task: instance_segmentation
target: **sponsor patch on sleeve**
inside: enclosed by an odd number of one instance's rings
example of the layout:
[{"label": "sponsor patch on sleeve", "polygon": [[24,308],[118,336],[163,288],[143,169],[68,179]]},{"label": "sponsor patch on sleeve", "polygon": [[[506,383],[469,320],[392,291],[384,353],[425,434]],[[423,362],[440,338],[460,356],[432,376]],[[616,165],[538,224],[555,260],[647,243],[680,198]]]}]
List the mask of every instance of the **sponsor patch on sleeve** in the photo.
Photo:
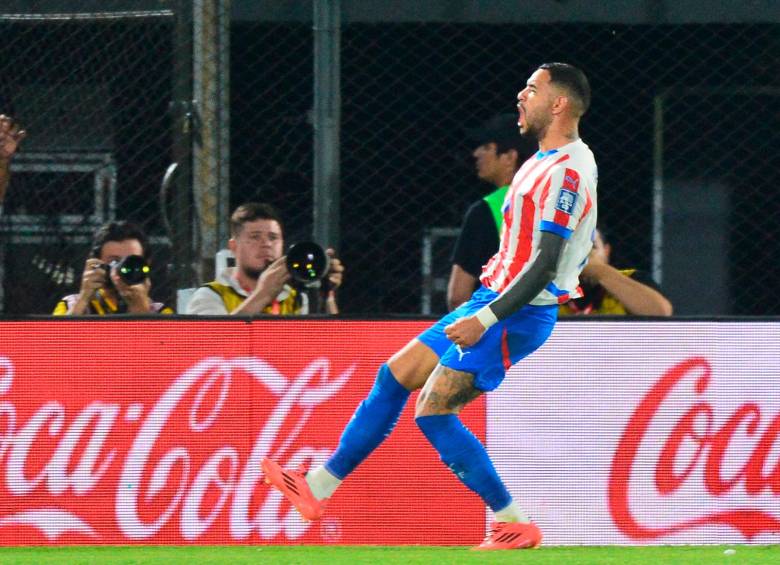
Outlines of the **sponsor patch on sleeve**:
[{"label": "sponsor patch on sleeve", "polygon": [[576,193],[579,187],[580,179],[579,173],[575,169],[566,168],[564,172],[564,177],[563,184],[562,188],[569,190]]},{"label": "sponsor patch on sleeve", "polygon": [[561,188],[555,208],[555,209],[560,211],[569,215],[573,213],[577,199],[577,193],[566,189],[567,188]]}]

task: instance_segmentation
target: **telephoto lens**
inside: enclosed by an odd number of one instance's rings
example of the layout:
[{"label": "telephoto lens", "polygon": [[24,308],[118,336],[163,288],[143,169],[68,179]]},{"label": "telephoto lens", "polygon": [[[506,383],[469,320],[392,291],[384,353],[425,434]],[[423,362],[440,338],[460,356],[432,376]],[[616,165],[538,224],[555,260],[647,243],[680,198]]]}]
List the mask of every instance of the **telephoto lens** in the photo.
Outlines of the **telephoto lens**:
[{"label": "telephoto lens", "polygon": [[139,255],[128,255],[115,263],[118,275],[123,282],[128,285],[135,285],[141,283],[147,279],[151,271],[151,268],[143,257]]},{"label": "telephoto lens", "polygon": [[305,285],[314,283],[322,279],[327,273],[329,269],[329,258],[323,248],[316,243],[309,241],[303,241],[295,244],[290,247],[286,257],[286,265],[294,281]]}]

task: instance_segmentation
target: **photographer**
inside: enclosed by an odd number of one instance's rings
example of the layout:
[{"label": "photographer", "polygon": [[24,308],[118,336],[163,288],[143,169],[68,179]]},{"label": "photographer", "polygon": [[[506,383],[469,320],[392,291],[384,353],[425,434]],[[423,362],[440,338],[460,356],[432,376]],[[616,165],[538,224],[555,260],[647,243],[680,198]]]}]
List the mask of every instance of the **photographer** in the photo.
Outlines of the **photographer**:
[{"label": "photographer", "polygon": [[148,275],[148,246],[145,234],[140,227],[124,221],[108,223],[100,227],[94,235],[91,255],[86,261],[79,293],[64,297],[55,307],[53,315],[105,315],[129,313],[136,314],[161,313],[172,314],[173,310],[161,303],[152,301],[149,294],[151,283]]},{"label": "photographer", "polygon": [[[235,265],[218,274],[218,279],[202,286],[194,294],[187,307],[187,314],[212,315],[252,315],[261,313],[275,315],[299,315],[312,313],[306,294],[291,284],[291,276],[283,253],[284,245],[283,224],[276,210],[271,205],[260,203],[248,203],[236,208],[230,219],[231,237],[228,244],[235,257]],[[328,271],[323,281],[324,288],[325,312],[329,314],[338,314],[336,292],[342,281],[344,268],[332,249],[328,249],[327,253],[330,259]]]},{"label": "photographer", "polygon": [[2,207],[9,184],[10,174],[10,162],[13,156],[17,151],[19,144],[26,134],[25,130],[20,130],[18,126],[11,117],[0,113],[0,211],[2,211]]},{"label": "photographer", "polygon": [[610,264],[612,246],[603,228],[598,228],[593,235],[593,245],[588,261],[580,275],[582,297],[563,303],[559,309],[559,316],[590,315],[662,316],[667,317],[673,315],[673,306],[649,274],[637,269],[617,269]]}]

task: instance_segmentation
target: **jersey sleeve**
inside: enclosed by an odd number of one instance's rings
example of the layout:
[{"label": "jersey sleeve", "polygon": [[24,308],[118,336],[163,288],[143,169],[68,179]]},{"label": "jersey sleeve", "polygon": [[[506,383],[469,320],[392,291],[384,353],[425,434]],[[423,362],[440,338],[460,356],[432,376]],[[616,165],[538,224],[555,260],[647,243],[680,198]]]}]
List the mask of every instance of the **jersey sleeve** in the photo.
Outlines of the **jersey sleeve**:
[{"label": "jersey sleeve", "polygon": [[569,238],[589,206],[587,188],[583,185],[580,173],[575,169],[560,166],[553,169],[549,180],[548,188],[541,203],[542,209],[540,230],[556,233],[565,239]]}]

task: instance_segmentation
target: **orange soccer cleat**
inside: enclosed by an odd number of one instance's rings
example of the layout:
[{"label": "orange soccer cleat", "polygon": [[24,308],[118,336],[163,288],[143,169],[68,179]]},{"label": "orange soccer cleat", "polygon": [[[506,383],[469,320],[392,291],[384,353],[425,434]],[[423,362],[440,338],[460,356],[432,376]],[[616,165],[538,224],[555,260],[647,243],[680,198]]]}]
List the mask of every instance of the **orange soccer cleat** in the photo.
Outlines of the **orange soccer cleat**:
[{"label": "orange soccer cleat", "polygon": [[528,549],[536,548],[541,544],[543,536],[541,531],[535,524],[530,523],[491,522],[491,530],[482,543],[471,549],[478,550]]},{"label": "orange soccer cleat", "polygon": [[325,510],[327,499],[319,500],[314,496],[306,480],[304,472],[300,469],[296,471],[286,470],[270,459],[265,457],[260,465],[265,476],[265,482],[277,488],[298,511],[305,520],[310,521],[319,519],[323,514]]}]

